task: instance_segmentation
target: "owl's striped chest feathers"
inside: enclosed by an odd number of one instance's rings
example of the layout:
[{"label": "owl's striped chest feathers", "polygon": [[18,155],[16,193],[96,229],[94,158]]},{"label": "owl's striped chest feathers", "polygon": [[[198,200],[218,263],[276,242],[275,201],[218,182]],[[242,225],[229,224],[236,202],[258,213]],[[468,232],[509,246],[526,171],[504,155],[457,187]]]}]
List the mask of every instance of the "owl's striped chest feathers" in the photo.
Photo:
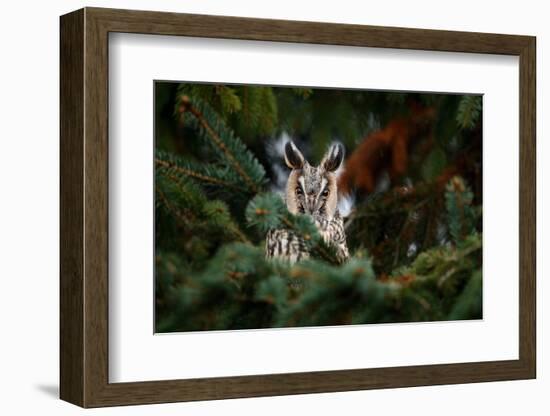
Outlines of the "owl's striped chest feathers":
[{"label": "owl's striped chest feathers", "polygon": [[[266,258],[277,258],[288,261],[292,263],[309,258],[310,254],[304,240],[295,233],[287,229],[271,229],[266,236]],[[325,218],[318,218],[314,219],[315,223],[320,234],[326,244],[333,246],[336,250],[336,257],[341,264],[348,259],[349,253],[346,242],[344,223],[342,218],[337,211],[335,216],[329,220]]]}]

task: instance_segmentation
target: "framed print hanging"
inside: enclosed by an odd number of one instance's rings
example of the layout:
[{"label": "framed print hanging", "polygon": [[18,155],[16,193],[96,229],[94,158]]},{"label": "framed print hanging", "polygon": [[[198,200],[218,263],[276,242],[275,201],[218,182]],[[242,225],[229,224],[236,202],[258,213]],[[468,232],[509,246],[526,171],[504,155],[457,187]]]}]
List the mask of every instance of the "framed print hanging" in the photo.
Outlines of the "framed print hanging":
[{"label": "framed print hanging", "polygon": [[61,399],[86,407],[94,407],[535,378],[536,372],[535,294],[535,37],[92,8],[84,8],[61,17],[61,352]]}]

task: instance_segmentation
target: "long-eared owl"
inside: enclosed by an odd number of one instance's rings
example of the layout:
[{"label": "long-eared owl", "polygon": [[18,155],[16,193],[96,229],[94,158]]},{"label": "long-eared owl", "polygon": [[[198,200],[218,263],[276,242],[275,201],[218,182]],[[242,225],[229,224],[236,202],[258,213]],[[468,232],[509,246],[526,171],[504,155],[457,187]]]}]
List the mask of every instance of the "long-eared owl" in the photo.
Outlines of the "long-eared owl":
[{"label": "long-eared owl", "polygon": [[[337,208],[338,199],[337,178],[335,172],[341,165],[344,157],[344,150],[341,144],[332,144],[318,166],[311,166],[293,142],[287,142],[285,146],[285,163],[291,170],[287,182],[285,199],[288,210],[294,214],[306,214],[312,217],[321,235],[326,243],[335,246],[339,261],[344,262],[349,256],[346,239],[343,220]],[[292,263],[309,257],[309,253],[301,237],[286,229],[273,229],[268,232],[266,239],[266,258],[279,258],[290,261]]]}]

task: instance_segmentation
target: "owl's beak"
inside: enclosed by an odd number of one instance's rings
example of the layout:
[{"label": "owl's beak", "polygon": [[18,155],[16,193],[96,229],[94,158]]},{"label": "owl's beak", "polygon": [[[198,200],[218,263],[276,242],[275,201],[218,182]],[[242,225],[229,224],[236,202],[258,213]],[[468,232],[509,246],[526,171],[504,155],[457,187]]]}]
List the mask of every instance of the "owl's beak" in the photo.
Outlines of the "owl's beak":
[{"label": "owl's beak", "polygon": [[313,214],[315,211],[316,200],[315,195],[313,195],[307,197],[307,210],[309,214]]}]

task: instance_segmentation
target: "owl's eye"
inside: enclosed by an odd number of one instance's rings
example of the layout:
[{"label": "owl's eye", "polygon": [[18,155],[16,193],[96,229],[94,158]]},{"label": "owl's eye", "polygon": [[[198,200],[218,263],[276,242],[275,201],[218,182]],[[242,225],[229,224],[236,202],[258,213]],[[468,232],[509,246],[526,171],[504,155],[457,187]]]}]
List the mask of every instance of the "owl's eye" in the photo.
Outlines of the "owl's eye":
[{"label": "owl's eye", "polygon": [[302,195],[303,193],[302,188],[299,186],[297,186],[296,189],[296,194],[298,195]]},{"label": "owl's eye", "polygon": [[329,193],[329,191],[326,187],[322,193],[322,196],[325,197],[327,197]]}]

